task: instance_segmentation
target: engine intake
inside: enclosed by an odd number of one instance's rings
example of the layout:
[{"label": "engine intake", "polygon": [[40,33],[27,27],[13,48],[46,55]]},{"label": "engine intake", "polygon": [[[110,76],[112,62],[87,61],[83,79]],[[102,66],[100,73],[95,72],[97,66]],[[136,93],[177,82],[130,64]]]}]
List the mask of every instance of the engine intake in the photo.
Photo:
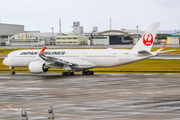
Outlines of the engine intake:
[{"label": "engine intake", "polygon": [[40,61],[33,61],[35,62],[31,62],[28,67],[30,72],[32,73],[36,73],[37,74],[47,72],[49,68],[46,67],[44,62]]}]

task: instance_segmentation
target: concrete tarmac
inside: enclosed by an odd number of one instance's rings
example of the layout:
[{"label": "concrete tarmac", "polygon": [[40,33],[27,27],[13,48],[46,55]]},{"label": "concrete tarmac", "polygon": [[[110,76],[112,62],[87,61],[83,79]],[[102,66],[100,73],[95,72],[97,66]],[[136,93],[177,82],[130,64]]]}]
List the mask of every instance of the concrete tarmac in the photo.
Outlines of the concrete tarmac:
[{"label": "concrete tarmac", "polygon": [[97,73],[93,76],[82,76],[81,74],[77,74],[74,76],[62,76],[58,74],[35,74],[35,75],[28,73],[18,73],[12,77],[9,73],[0,73],[0,120],[21,120],[20,109],[25,108],[27,109],[27,113],[30,120],[46,120],[48,115],[47,116],[47,111],[48,105],[54,106],[55,120],[137,120],[141,119],[146,120],[176,120],[180,119],[180,74],[107,74],[97,74]]}]

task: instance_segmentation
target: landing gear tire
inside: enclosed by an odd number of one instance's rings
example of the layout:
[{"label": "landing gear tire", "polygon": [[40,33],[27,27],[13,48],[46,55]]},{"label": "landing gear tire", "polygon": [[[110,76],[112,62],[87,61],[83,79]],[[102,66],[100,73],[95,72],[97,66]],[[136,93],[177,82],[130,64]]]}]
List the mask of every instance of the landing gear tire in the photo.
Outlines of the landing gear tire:
[{"label": "landing gear tire", "polygon": [[70,75],[73,76],[74,76],[74,72],[71,72]]},{"label": "landing gear tire", "polygon": [[94,71],[90,71],[90,74],[93,75],[94,75]]},{"label": "landing gear tire", "polygon": [[66,76],[66,72],[64,72],[63,71],[62,76]]},{"label": "landing gear tire", "polygon": [[68,77],[69,76],[72,74],[69,72],[66,73]]},{"label": "landing gear tire", "polygon": [[62,76],[74,76],[74,72],[67,71],[69,72],[64,72],[63,71]]},{"label": "landing gear tire", "polygon": [[91,71],[86,71],[86,75],[90,75],[91,73]]},{"label": "landing gear tire", "polygon": [[94,75],[94,71],[92,71],[86,70],[88,71],[82,71],[82,75]]},{"label": "landing gear tire", "polygon": [[86,75],[86,71],[82,71],[82,75]]},{"label": "landing gear tire", "polygon": [[11,75],[15,75],[15,72],[13,71],[12,70]]}]

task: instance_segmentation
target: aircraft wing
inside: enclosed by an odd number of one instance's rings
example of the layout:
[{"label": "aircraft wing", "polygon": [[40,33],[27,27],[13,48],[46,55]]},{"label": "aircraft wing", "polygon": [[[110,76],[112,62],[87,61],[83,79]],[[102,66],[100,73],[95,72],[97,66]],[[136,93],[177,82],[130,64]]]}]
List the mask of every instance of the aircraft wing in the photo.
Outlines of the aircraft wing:
[{"label": "aircraft wing", "polygon": [[159,53],[163,50],[166,45],[164,45],[164,46],[159,49],[160,50],[155,51],[155,52]]},{"label": "aircraft wing", "polygon": [[159,52],[160,53],[164,53],[172,51],[175,51],[177,49],[172,49],[174,50],[170,50]]},{"label": "aircraft wing", "polygon": [[67,61],[57,58],[44,55],[44,52],[46,48],[45,46],[40,52],[39,55],[43,60],[50,62],[54,62],[54,64],[63,65],[74,65],[74,66],[78,64]]},{"label": "aircraft wing", "polygon": [[167,45],[164,45],[164,46],[157,50],[158,51],[153,52],[153,54],[157,56],[159,53],[170,52],[168,51],[172,51],[174,50],[170,50],[161,52],[165,47]]}]

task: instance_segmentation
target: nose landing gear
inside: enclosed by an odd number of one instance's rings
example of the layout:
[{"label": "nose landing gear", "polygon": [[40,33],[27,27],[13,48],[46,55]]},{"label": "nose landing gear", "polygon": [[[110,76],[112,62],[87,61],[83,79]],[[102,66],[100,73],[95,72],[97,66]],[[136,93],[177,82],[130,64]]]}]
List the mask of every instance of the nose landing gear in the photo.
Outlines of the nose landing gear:
[{"label": "nose landing gear", "polygon": [[14,68],[16,67],[11,67],[11,75],[15,75],[15,73]]}]

